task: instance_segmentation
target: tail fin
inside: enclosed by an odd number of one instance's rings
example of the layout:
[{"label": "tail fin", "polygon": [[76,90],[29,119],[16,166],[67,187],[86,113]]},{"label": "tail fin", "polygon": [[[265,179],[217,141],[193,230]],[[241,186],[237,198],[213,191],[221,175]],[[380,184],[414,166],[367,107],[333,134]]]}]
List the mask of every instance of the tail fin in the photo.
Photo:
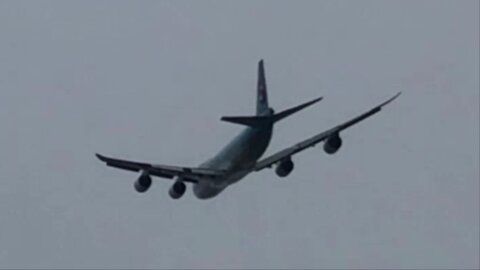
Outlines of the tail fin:
[{"label": "tail fin", "polygon": [[267,88],[264,68],[263,59],[259,61],[258,66],[258,71],[257,92],[257,102],[256,115],[258,116],[263,115],[267,115],[269,111],[268,97],[267,92]]},{"label": "tail fin", "polygon": [[323,96],[310,101],[277,113],[275,113],[269,108],[267,90],[263,60],[260,60],[258,64],[258,72],[257,95],[257,101],[256,116],[225,116],[220,119],[223,121],[253,127],[260,127],[264,125],[272,124],[285,118],[301,110],[314,104],[323,99]]}]

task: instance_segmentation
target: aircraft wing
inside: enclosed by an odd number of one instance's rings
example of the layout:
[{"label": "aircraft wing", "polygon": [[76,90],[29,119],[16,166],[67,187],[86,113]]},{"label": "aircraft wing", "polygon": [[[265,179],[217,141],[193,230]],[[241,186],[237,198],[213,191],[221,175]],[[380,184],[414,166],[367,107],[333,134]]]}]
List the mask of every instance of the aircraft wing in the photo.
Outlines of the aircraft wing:
[{"label": "aircraft wing", "polygon": [[97,158],[106,163],[106,165],[117,168],[136,172],[143,171],[147,172],[148,174],[164,178],[171,179],[175,177],[180,177],[186,182],[190,182],[197,183],[205,180],[210,179],[221,176],[225,173],[220,170],[214,170],[202,168],[179,167],[175,166],[162,165],[158,165],[140,162],[117,159],[108,157],[96,153]]},{"label": "aircraft wing", "polygon": [[395,99],[402,93],[400,92],[388,100],[366,112],[346,122],[328,130],[309,138],[290,147],[276,153],[257,162],[254,168],[254,171],[259,171],[265,168],[270,167],[274,164],[280,161],[290,157],[295,154],[310,147],[314,146],[318,143],[322,141],[327,139],[333,135],[337,134],[355,124],[360,122],[373,115],[381,111],[382,107],[393,101]]}]

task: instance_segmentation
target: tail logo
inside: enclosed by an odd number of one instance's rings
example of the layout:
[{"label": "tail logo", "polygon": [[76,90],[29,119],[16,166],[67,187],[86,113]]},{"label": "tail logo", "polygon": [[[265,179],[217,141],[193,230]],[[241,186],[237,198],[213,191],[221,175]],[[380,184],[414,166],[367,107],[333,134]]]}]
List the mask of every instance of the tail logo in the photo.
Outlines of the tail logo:
[{"label": "tail logo", "polygon": [[258,86],[259,90],[258,88],[259,92],[259,99],[261,102],[265,101],[265,94],[266,94],[264,85],[262,84],[261,84]]}]

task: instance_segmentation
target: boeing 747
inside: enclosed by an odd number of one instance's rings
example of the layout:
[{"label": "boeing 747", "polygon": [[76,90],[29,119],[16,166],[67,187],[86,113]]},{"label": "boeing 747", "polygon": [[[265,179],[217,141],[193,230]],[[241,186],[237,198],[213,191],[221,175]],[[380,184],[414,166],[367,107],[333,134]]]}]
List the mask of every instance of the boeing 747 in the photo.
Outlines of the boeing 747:
[{"label": "boeing 747", "polygon": [[335,154],[342,145],[341,132],[350,127],[379,112],[386,105],[391,102],[401,94],[400,92],[386,101],[362,114],[328,130],[306,139],[290,147],[284,149],[270,156],[260,159],[266,150],[272,137],[274,124],[279,121],[321,100],[321,97],[277,113],[269,106],[263,60],[258,63],[258,73],[256,115],[252,116],[240,116],[222,117],[221,120],[228,122],[245,126],[244,130],[239,134],[216,155],[197,167],[184,167],[152,164],[148,163],[111,158],[99,154],[95,155],[108,166],[140,173],[139,177],[134,184],[135,190],[141,193],[148,191],[152,183],[152,176],[174,180],[169,192],[170,198],[177,199],[183,196],[186,190],[186,183],[191,183],[193,187],[193,194],[200,199],[207,199],[215,197],[229,186],[237,182],[249,174],[267,168],[275,167],[276,174],[280,177],[287,177],[294,168],[292,156],[323,141],[323,149],[328,154]]}]

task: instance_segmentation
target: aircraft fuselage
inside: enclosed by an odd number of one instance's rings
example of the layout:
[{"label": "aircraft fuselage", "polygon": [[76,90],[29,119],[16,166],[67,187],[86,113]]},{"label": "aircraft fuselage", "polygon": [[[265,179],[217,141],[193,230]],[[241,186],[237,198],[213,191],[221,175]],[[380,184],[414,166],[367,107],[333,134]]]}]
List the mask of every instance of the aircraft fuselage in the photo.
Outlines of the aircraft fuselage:
[{"label": "aircraft fuselage", "polygon": [[200,199],[206,199],[214,197],[224,190],[228,186],[240,180],[251,172],[251,168],[255,166],[256,161],[264,154],[271,140],[273,129],[273,124],[263,125],[265,126],[253,127],[247,127],[219,152],[217,155],[200,165],[201,168],[207,168],[227,171],[226,175],[211,182],[204,182],[193,185],[193,191],[196,197]]}]

